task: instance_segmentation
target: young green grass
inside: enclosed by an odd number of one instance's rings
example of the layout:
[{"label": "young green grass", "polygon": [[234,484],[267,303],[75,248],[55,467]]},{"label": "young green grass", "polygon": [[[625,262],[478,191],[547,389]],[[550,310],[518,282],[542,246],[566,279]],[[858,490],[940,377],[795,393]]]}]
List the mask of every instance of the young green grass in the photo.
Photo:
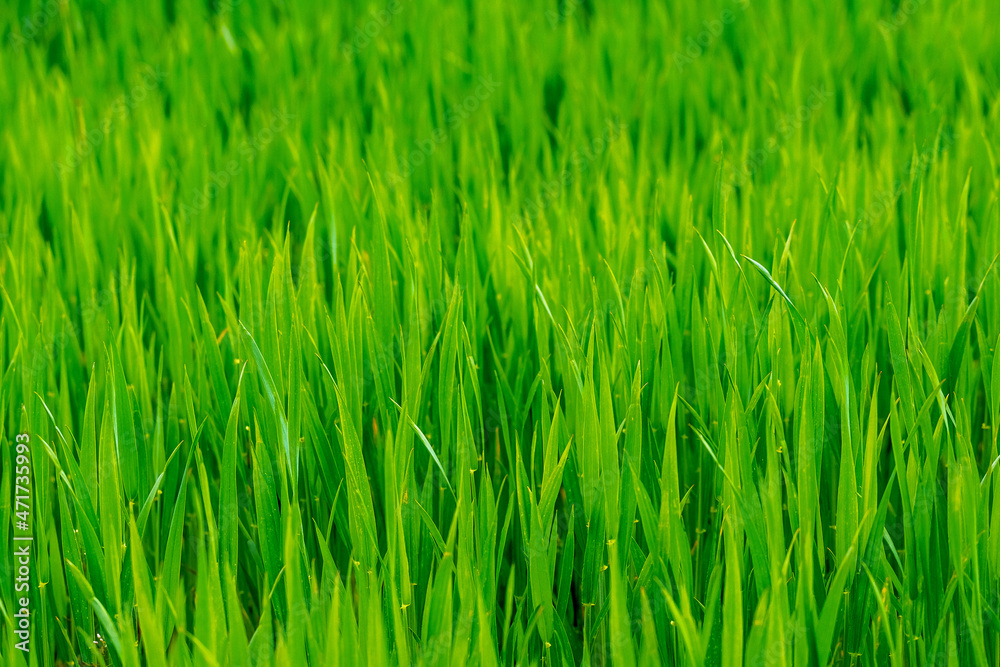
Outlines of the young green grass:
[{"label": "young green grass", "polygon": [[163,3],[15,2],[0,11],[0,476],[0,643],[0,660],[9,665],[606,665],[1000,665],[1000,276],[995,262],[1000,251],[1000,55],[989,33],[996,7],[985,1],[791,4],[769,0],[644,3],[573,0],[557,3],[352,3],[167,0]]}]

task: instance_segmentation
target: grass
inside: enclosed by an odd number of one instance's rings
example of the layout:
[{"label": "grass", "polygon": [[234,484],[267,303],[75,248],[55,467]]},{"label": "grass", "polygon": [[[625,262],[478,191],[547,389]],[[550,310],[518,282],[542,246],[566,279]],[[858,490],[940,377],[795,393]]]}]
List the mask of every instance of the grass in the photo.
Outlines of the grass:
[{"label": "grass", "polygon": [[[991,2],[697,2],[324,3],[241,0],[128,2],[8,2],[0,12],[0,444],[0,543],[30,534],[30,652],[18,649],[17,547],[0,550],[0,658],[9,665],[632,665],[1000,665],[1000,358],[999,61]],[[30,436],[30,529],[16,527],[21,471],[16,434]]]}]

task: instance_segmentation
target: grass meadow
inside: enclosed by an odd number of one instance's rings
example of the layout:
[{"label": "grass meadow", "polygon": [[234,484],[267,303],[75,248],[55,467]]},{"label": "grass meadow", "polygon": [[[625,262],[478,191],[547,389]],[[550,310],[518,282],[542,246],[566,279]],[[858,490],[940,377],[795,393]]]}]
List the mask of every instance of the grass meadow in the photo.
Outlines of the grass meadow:
[{"label": "grass meadow", "polygon": [[0,663],[13,666],[658,665],[740,667],[1000,666],[1000,164],[1000,47],[996,1],[571,0],[318,2],[310,0],[10,0],[0,11],[0,545]]}]

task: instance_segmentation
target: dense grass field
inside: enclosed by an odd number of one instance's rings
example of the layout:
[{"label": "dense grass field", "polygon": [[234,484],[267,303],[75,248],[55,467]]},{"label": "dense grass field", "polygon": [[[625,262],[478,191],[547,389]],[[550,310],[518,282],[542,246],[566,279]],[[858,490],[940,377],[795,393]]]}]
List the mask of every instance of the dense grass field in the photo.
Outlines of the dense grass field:
[{"label": "dense grass field", "polygon": [[3,665],[606,665],[835,666],[1000,665],[1000,266],[1000,48],[996,0],[796,3],[783,0],[471,2],[231,0],[142,2],[13,0],[0,8],[0,537],[0,655]]}]

